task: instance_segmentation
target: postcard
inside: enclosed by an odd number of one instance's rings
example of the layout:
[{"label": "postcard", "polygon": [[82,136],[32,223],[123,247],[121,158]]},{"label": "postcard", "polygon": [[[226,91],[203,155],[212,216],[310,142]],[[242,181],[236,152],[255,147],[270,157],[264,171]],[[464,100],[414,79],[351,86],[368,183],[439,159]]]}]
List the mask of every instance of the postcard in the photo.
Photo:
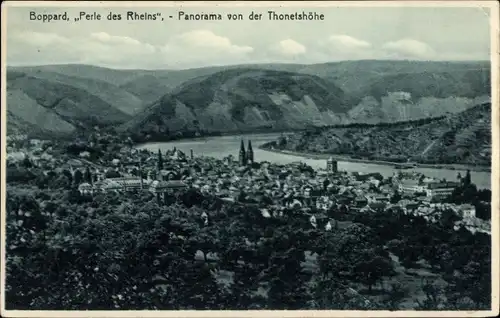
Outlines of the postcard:
[{"label": "postcard", "polygon": [[485,317],[499,314],[499,130],[498,69],[499,6],[497,1],[324,1],[312,2],[242,1],[194,2],[98,1],[7,1],[2,3],[1,212],[1,312],[4,317],[375,317]]}]

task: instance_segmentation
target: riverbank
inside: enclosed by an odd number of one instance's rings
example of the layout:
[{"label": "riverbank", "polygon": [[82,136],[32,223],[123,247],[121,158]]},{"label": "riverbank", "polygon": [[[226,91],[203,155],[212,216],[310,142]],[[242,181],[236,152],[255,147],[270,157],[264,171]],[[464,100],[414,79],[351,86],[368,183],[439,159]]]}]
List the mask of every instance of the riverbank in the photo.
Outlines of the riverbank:
[{"label": "riverbank", "polygon": [[139,147],[146,144],[155,143],[168,143],[175,142],[192,141],[207,140],[211,138],[223,137],[242,136],[257,136],[276,135],[276,137],[286,134],[291,134],[301,132],[305,129],[297,129],[293,130],[287,129],[286,130],[280,129],[256,129],[253,131],[241,131],[237,132],[233,131],[221,132],[215,132],[205,133],[197,135],[194,133],[184,136],[154,136],[147,139],[133,139],[134,147]]},{"label": "riverbank", "polygon": [[[312,154],[286,150],[274,149],[263,147],[259,147],[259,149],[266,151],[283,154],[290,155],[310,159],[325,160],[331,157],[335,160],[339,161],[350,162],[373,164],[388,166],[392,166],[401,165],[401,162],[395,162],[375,160],[361,159],[353,158],[346,156],[327,154]],[[467,170],[479,172],[491,172],[491,167],[487,166],[472,166],[456,164],[417,164],[416,168],[429,168],[434,169],[457,170]],[[402,169],[403,171],[412,169]]]}]

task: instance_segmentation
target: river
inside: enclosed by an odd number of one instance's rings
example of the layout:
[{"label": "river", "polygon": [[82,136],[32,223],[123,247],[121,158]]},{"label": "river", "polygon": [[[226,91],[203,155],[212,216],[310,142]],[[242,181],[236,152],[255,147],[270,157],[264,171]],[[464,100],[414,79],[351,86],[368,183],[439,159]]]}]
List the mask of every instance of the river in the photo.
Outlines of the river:
[{"label": "river", "polygon": [[[271,134],[255,134],[211,137],[167,142],[151,143],[143,144],[138,146],[139,149],[146,149],[156,151],[161,148],[162,152],[175,147],[189,155],[191,148],[196,156],[208,156],[221,159],[231,154],[237,158],[239,152],[241,140],[245,140],[245,149],[249,140],[251,140],[254,153],[254,157],[256,161],[267,161],[280,164],[287,164],[292,162],[301,161],[316,169],[326,167],[326,161],[318,159],[306,158],[288,154],[272,152],[257,148],[263,144],[277,139],[281,134],[273,133]],[[384,165],[368,163],[342,161],[338,161],[338,166],[339,170],[364,173],[371,172],[379,172],[385,177],[392,176],[396,169],[391,165]],[[406,169],[405,172],[415,171],[420,172],[427,176],[451,181],[455,181],[459,171],[464,176],[465,171],[456,170],[425,168]],[[491,189],[491,173],[487,172],[471,171],[471,176],[472,182],[476,184],[479,189],[484,188]]]}]

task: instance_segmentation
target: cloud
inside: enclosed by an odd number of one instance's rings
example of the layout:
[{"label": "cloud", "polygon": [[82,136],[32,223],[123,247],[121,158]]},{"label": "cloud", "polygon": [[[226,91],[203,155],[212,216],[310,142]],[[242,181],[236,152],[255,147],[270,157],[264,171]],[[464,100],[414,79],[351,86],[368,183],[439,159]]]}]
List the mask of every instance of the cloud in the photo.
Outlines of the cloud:
[{"label": "cloud", "polygon": [[[113,67],[125,67],[129,68],[144,67],[151,65],[165,65],[162,67],[185,67],[193,65],[202,66],[207,64],[244,63],[248,55],[254,51],[253,47],[233,44],[230,39],[213,33],[207,30],[195,30],[174,36],[163,45],[154,45],[140,41],[132,37],[110,34],[106,32],[97,32],[69,38],[52,33],[24,32],[12,35],[9,40],[8,61],[19,64],[28,63],[32,64],[47,63],[85,63]],[[34,57],[37,61],[26,61]]]},{"label": "cloud", "polygon": [[115,44],[134,45],[140,45],[143,44],[139,41],[135,39],[129,37],[121,36],[114,36],[109,34],[105,32],[98,32],[96,33],[91,33],[90,37],[98,41],[105,43]]},{"label": "cloud", "polygon": [[[25,63],[32,64],[57,63],[86,63],[112,67],[125,65],[129,67],[138,66],[154,54],[156,50],[154,46],[147,43],[143,43],[131,37],[117,36],[102,32],[93,33],[70,38],[52,33],[47,33],[32,31],[26,31],[11,35],[8,41],[8,49],[7,53],[8,61],[21,64]],[[32,61],[33,57],[37,61]]]},{"label": "cloud", "polygon": [[346,35],[333,35],[328,38],[329,42],[335,46],[341,46],[348,49],[355,49],[368,48],[372,46],[369,42],[362,40]]},{"label": "cloud", "polygon": [[33,31],[29,32],[25,31],[14,35],[11,40],[33,46],[43,47],[65,43],[67,43],[70,41],[67,38],[54,33],[45,33]]},{"label": "cloud", "polygon": [[335,34],[318,41],[319,49],[323,54],[329,58],[326,58],[333,61],[355,59],[363,59],[372,58],[377,53],[370,42],[347,35],[343,34]]},{"label": "cloud", "polygon": [[167,44],[167,48],[172,45],[182,47],[186,49],[193,49],[200,48],[221,51],[231,54],[246,54],[254,51],[253,47],[247,46],[239,46],[232,43],[229,38],[217,35],[210,31],[206,30],[194,30],[180,35],[173,38],[171,42]]},{"label": "cloud", "polygon": [[162,56],[161,58],[162,62],[170,64],[177,68],[202,66],[211,65],[218,65],[240,63],[245,63],[254,51],[254,47],[234,44],[229,38],[218,35],[208,30],[193,30],[173,37],[164,45],[160,49]]},{"label": "cloud", "polygon": [[291,39],[286,39],[281,41],[276,45],[272,47],[272,50],[276,53],[285,57],[293,57],[306,53],[307,50],[305,46]]},{"label": "cloud", "polygon": [[432,57],[435,53],[433,49],[427,44],[423,42],[412,39],[400,39],[402,40],[388,42],[382,45],[382,49],[391,54],[402,57],[427,58]]}]

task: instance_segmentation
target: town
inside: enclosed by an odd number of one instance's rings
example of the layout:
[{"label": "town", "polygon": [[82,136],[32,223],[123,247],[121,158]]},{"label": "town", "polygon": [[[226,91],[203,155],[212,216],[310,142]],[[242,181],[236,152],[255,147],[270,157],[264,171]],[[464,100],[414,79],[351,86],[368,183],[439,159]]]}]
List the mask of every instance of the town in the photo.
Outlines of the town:
[{"label": "town", "polygon": [[[472,183],[469,170],[462,177],[459,171],[455,181],[440,180],[420,174],[406,171],[398,171],[389,179],[376,172],[363,174],[339,171],[337,162],[331,158],[325,162],[325,168],[316,170],[298,161],[288,165],[281,165],[268,162],[260,162],[255,158],[250,139],[246,147],[242,139],[238,159],[230,155],[221,160],[208,157],[198,157],[192,149],[188,155],[175,148],[156,153],[145,150],[138,150],[128,145],[123,145],[111,156],[106,156],[95,162],[89,161],[90,153],[86,150],[67,160],[51,156],[52,148],[49,142],[33,139],[23,144],[25,148],[19,150],[19,142],[11,138],[8,147],[7,167],[20,167],[26,164],[40,169],[45,174],[55,173],[68,176],[77,183],[78,191],[83,195],[112,192],[125,195],[130,192],[146,191],[155,194],[158,204],[163,204],[168,194],[188,189],[195,189],[204,195],[216,196],[224,201],[256,206],[266,218],[279,217],[286,213],[298,213],[308,218],[312,226],[331,230],[336,219],[348,219],[357,213],[373,213],[390,209],[405,214],[420,216],[429,222],[440,222],[443,214],[451,212],[456,218],[454,230],[463,227],[472,232],[492,233],[488,213],[477,211],[475,206],[468,202],[462,204],[450,203],[448,199],[456,189]],[[479,202],[487,207],[489,202]]]}]

